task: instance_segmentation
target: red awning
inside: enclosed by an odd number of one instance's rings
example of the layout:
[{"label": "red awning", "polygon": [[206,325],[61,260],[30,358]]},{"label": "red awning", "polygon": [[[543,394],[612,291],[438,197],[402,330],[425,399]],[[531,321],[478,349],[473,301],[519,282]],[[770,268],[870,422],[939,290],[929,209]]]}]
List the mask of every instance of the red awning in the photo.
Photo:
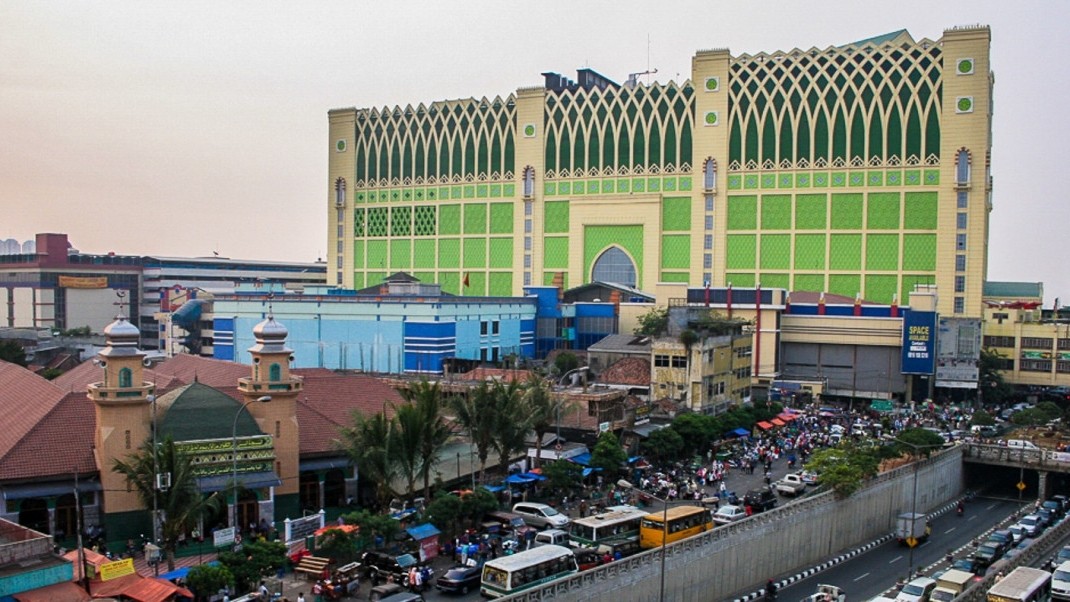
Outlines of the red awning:
[{"label": "red awning", "polygon": [[780,426],[785,426],[785,422],[778,418],[773,418],[771,421],[773,425]]},{"label": "red awning", "polygon": [[128,597],[137,602],[164,602],[172,598],[176,593],[193,599],[193,594],[188,590],[163,579],[142,577],[136,574],[131,574],[104,582],[96,581],[90,582],[94,598],[112,598],[120,596]]},{"label": "red awning", "polygon": [[64,582],[15,594],[12,594],[13,598],[19,602],[53,602],[59,600],[74,602],[87,602],[92,600],[91,596],[81,587],[73,582]]},{"label": "red awning", "polygon": [[789,422],[794,420],[798,417],[793,414],[785,412],[781,413],[776,417],[786,422]]},{"label": "red awning", "polygon": [[347,524],[341,525],[329,525],[319,529],[314,532],[314,536],[320,536],[330,530],[339,530],[346,533],[353,533],[359,531],[359,526]]},{"label": "red awning", "polygon": [[774,428],[774,426],[770,423],[765,421],[761,421],[757,423],[757,425],[764,430],[768,430]]}]

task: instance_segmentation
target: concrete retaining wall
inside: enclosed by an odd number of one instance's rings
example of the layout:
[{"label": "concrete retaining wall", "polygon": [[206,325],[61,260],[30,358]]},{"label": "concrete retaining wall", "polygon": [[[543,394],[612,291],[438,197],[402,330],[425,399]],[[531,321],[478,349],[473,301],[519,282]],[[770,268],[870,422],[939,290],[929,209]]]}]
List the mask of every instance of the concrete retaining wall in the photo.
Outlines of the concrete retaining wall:
[{"label": "concrete retaining wall", "polygon": [[[882,474],[845,500],[837,500],[831,492],[815,495],[667,547],[665,559],[665,599],[684,602],[700,602],[731,599],[772,578],[816,564],[827,558],[885,535],[894,530],[896,515],[911,511],[915,482],[915,465],[909,465]],[[530,601],[545,600],[589,600],[595,602],[659,599],[661,564],[660,550],[651,550],[506,599]],[[957,497],[963,489],[962,450],[960,446],[939,453],[917,464],[917,512],[927,512]]]}]

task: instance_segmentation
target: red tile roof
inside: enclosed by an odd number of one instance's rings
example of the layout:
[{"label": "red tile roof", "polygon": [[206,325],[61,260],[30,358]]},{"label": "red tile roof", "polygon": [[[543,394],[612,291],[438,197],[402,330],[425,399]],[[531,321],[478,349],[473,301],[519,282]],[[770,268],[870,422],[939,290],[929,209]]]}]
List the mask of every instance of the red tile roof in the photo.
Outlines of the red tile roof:
[{"label": "red tile roof", "polygon": [[365,375],[353,375],[330,373],[326,375],[305,375],[304,380],[304,393],[299,397],[298,418],[300,429],[300,450],[301,454],[331,452],[339,450],[334,442],[338,437],[338,428],[351,424],[354,411],[369,415],[385,411],[389,417],[394,413],[392,406],[405,402],[400,394],[385,380]]},{"label": "red tile roof", "polygon": [[18,365],[0,361],[0,416],[4,416],[4,424],[0,431],[0,458],[8,454],[56,405],[63,396],[63,392],[49,381]]},{"label": "red tile roof", "polygon": [[651,381],[650,376],[650,363],[648,358],[628,357],[617,361],[599,375],[597,381],[601,383],[612,384],[619,384],[639,386],[649,386]]},{"label": "red tile roof", "polygon": [[55,476],[70,477],[73,473],[84,474],[98,471],[93,451],[95,423],[93,403],[81,392],[73,392],[66,395],[26,433],[21,437],[17,444],[0,458],[0,474],[6,480],[28,479]]}]

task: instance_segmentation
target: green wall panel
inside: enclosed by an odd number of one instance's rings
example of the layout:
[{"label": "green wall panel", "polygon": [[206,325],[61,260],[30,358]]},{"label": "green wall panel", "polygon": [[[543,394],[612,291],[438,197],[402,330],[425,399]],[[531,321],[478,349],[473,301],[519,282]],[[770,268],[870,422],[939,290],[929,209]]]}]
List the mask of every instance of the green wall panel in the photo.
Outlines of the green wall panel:
[{"label": "green wall panel", "polygon": [[594,260],[610,246],[617,246],[624,250],[636,263],[637,279],[640,289],[644,281],[643,226],[584,226],[584,282],[589,278]]},{"label": "green wall panel", "polygon": [[756,266],[756,241],[757,239],[755,235],[748,234],[746,235],[728,235],[726,238],[726,269],[754,269]]},{"label": "green wall panel", "polygon": [[763,272],[760,277],[760,282],[763,288],[779,288],[788,289],[790,284],[790,275],[785,273],[765,273]]},{"label": "green wall panel", "polygon": [[389,207],[373,207],[368,209],[367,216],[367,236],[372,237],[378,237],[387,236],[389,223]]},{"label": "green wall panel", "polygon": [[364,241],[355,241],[353,248],[353,265],[354,269],[360,269],[365,267],[365,254],[364,256],[365,245]]},{"label": "green wall panel", "polygon": [[408,270],[412,268],[411,241],[406,239],[394,239],[390,241],[390,268],[393,270]]},{"label": "green wall panel", "polygon": [[866,239],[866,270],[888,270],[893,271],[898,270],[899,262],[899,237],[895,234],[869,234]]},{"label": "green wall panel", "polygon": [[461,264],[460,243],[460,239],[439,239],[438,262],[439,268],[459,268]]},{"label": "green wall panel", "polygon": [[456,294],[463,294],[460,288],[460,275],[456,272],[439,272],[438,281],[443,291],[446,292]]},{"label": "green wall panel", "polygon": [[761,236],[760,267],[763,269],[790,269],[790,255],[791,239],[789,234],[765,234]]},{"label": "green wall panel", "polygon": [[905,192],[904,228],[909,229],[919,229],[936,230],[938,222],[938,192]]},{"label": "green wall panel", "polygon": [[791,220],[792,216],[791,207],[791,199],[790,195],[779,195],[763,195],[761,198],[761,228],[769,230],[786,230],[791,228]]},{"label": "green wall panel", "polygon": [[798,291],[805,291],[818,292],[825,291],[825,276],[822,274],[796,274],[794,278],[794,286],[789,290]]},{"label": "green wall panel", "polygon": [[757,228],[757,196],[753,195],[740,195],[738,196],[729,196],[727,200],[727,230],[753,230]]},{"label": "green wall panel", "polygon": [[512,296],[512,274],[508,272],[491,272],[489,276],[488,294],[492,296]]},{"label": "green wall panel", "polygon": [[801,234],[795,236],[794,270],[823,270],[826,266],[826,237],[822,234]]},{"label": "green wall panel", "polygon": [[863,292],[863,298],[868,301],[887,304],[891,302],[892,298],[897,292],[897,276],[893,275],[881,275],[869,274],[865,276],[865,288]]},{"label": "green wall panel", "polygon": [[567,237],[547,237],[543,240],[544,248],[543,266],[548,269],[567,269],[568,265],[568,256],[569,242]]},{"label": "green wall panel", "polygon": [[497,234],[508,234],[513,232],[513,203],[492,203],[490,206],[490,232]]},{"label": "green wall panel", "polygon": [[690,235],[662,235],[661,264],[662,269],[687,269],[690,265]]},{"label": "green wall panel", "polygon": [[862,237],[858,234],[831,234],[829,250],[829,268],[833,270],[861,270],[862,244]]},{"label": "green wall panel", "polygon": [[388,273],[384,271],[371,271],[373,272],[367,272],[366,278],[367,276],[366,286],[378,286],[384,283],[385,279]]},{"label": "green wall panel", "polygon": [[831,201],[831,229],[862,229],[862,209],[863,199],[861,193],[833,193]]},{"label": "green wall panel", "polygon": [[387,241],[383,240],[371,240],[367,242],[366,253],[366,268],[385,269],[387,265]]},{"label": "green wall panel", "polygon": [[485,272],[479,271],[473,271],[464,273],[469,278],[469,287],[462,286],[462,294],[468,296],[485,296],[487,293],[487,276]]},{"label": "green wall panel", "polygon": [[439,208],[439,234],[444,235],[455,235],[460,234],[461,213],[461,209],[459,205],[444,205]]},{"label": "green wall panel", "polygon": [[478,268],[486,268],[486,239],[479,238],[473,239],[463,239],[463,267],[467,269]]},{"label": "green wall panel", "polygon": [[513,268],[513,242],[512,238],[492,238],[489,242],[490,250],[489,263],[489,267],[494,268]]},{"label": "green wall panel", "polygon": [[400,206],[391,208],[391,236],[395,237],[400,236],[410,236],[412,232],[412,208],[408,206]]},{"label": "green wall panel", "polygon": [[545,214],[544,233],[567,233],[569,230],[569,201],[554,201],[545,203]]},{"label": "green wall panel", "polygon": [[365,274],[362,272],[356,272],[353,277],[354,289],[357,290],[365,288]]},{"label": "green wall panel", "polygon": [[662,212],[662,231],[689,231],[691,228],[691,199],[688,197],[672,197],[663,199]]},{"label": "green wall panel", "polygon": [[735,288],[754,288],[755,284],[755,273],[726,273],[726,284],[731,284]]},{"label": "green wall panel", "polygon": [[829,277],[829,293],[847,296],[853,298],[861,291],[861,277],[857,274],[831,274]]},{"label": "green wall panel", "polygon": [[[553,282],[556,272],[544,272],[543,279],[543,286],[553,286]],[[563,286],[566,291],[569,287],[569,277],[568,272],[564,273]]]},{"label": "green wall panel", "polygon": [[900,294],[898,301],[899,305],[908,305],[909,301],[909,293],[913,291],[916,284],[931,284],[935,282],[935,276],[932,274],[903,274]]},{"label": "green wall panel", "polygon": [[936,271],[937,243],[937,234],[905,234],[903,238],[903,270],[920,271]]},{"label": "green wall panel", "polygon": [[415,271],[412,275],[423,283],[432,283],[436,282],[436,278],[434,272],[428,271]]},{"label": "green wall panel", "polygon": [[660,282],[686,283],[685,284],[689,282],[689,272],[661,272],[660,277]]},{"label": "green wall panel", "polygon": [[487,205],[482,203],[469,203],[464,206],[464,234],[479,234],[486,233],[487,229]]},{"label": "green wall panel", "polygon": [[818,229],[825,229],[827,224],[827,195],[823,194],[800,194],[796,196],[795,226],[797,230]]},{"label": "green wall panel", "polygon": [[868,197],[866,226],[872,230],[894,230],[899,228],[900,204],[900,193],[870,193]]},{"label": "green wall panel", "polygon": [[436,265],[435,241],[427,239],[419,239],[414,241],[413,246],[413,267],[418,269],[423,268],[435,269]]}]

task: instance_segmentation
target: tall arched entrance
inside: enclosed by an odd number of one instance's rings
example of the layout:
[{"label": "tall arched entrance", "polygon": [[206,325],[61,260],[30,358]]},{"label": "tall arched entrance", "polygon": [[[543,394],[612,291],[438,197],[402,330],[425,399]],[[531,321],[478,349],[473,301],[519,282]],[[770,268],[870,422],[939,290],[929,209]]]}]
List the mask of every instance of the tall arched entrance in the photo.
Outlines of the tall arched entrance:
[{"label": "tall arched entrance", "polygon": [[240,531],[245,531],[249,530],[251,526],[255,528],[259,523],[259,509],[258,496],[255,491],[247,490],[243,490],[239,496],[236,509],[237,525]]},{"label": "tall arched entrance", "polygon": [[613,246],[606,249],[595,261],[592,268],[592,281],[620,284],[631,287],[637,287],[637,272],[636,267],[630,256],[619,247]]}]

